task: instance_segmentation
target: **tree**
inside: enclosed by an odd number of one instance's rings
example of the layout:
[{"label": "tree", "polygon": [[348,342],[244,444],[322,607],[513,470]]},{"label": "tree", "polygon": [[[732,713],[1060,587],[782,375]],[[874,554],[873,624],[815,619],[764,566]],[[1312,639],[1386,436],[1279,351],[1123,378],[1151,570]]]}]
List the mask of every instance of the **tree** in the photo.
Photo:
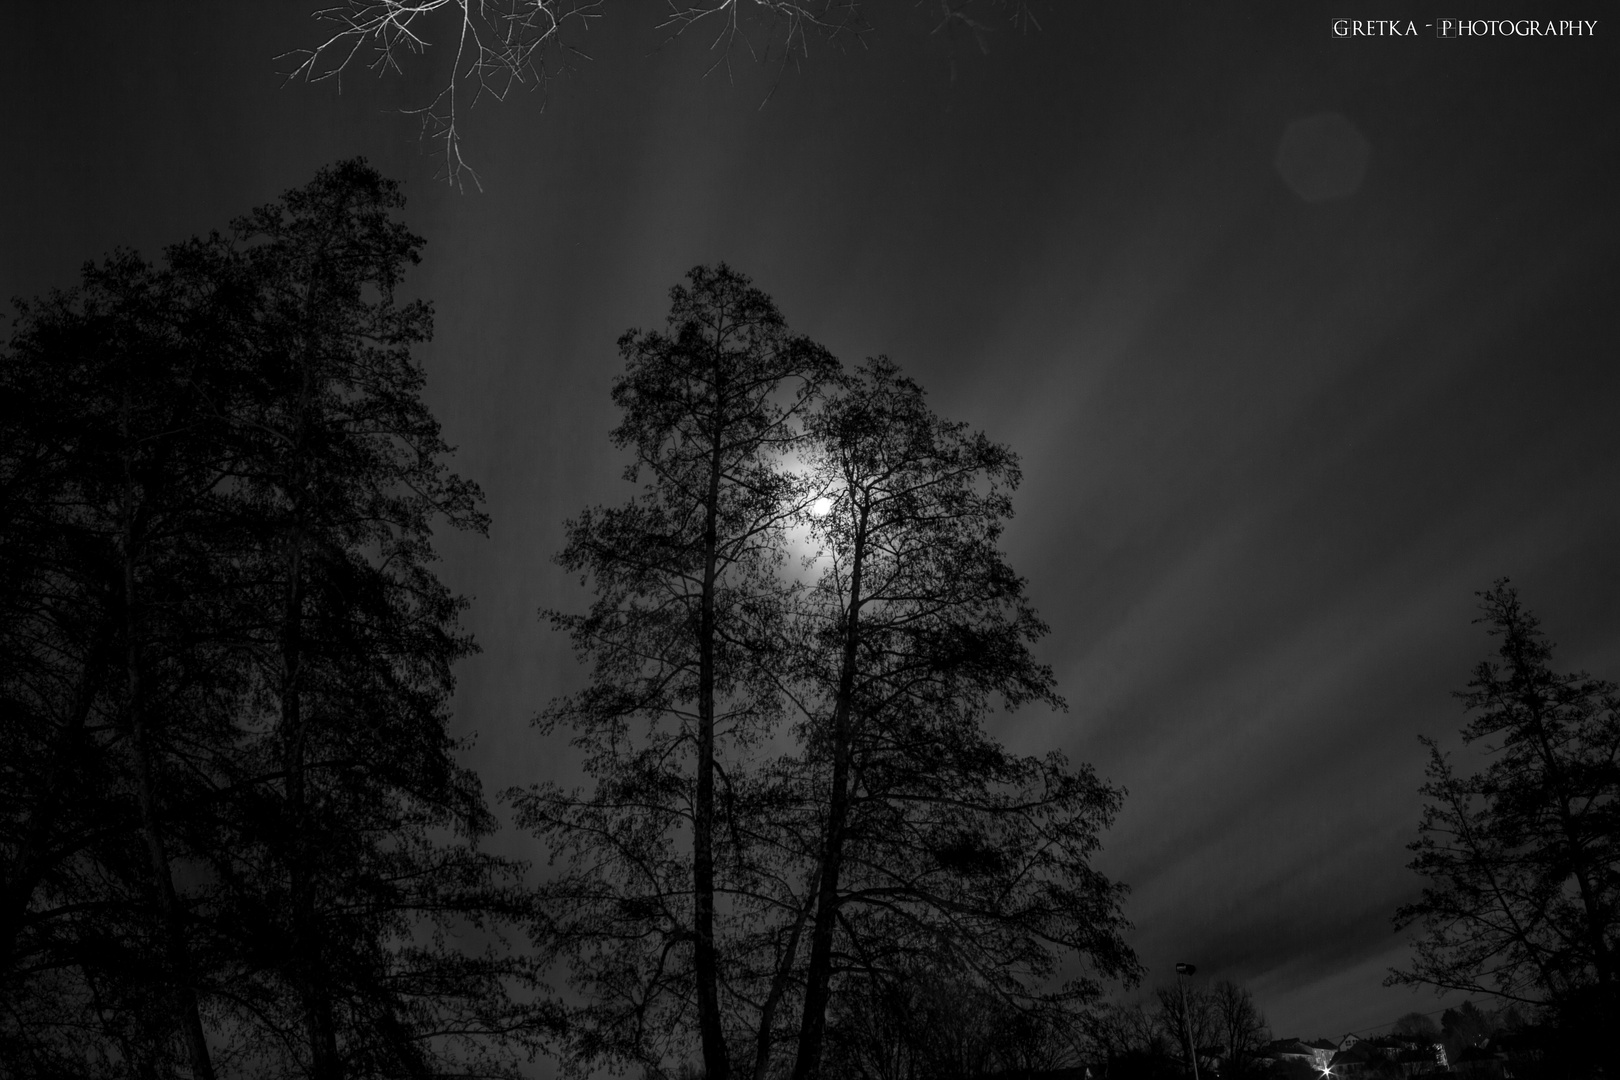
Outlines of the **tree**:
[{"label": "tree", "polygon": [[634,1060],[657,1070],[667,1056],[683,1054],[682,1034],[695,1025],[707,1076],[724,1080],[730,1068],[716,927],[718,895],[731,904],[748,902],[747,889],[734,878],[745,864],[743,830],[772,793],[751,780],[750,755],[783,716],[771,627],[781,617],[783,584],[775,574],[786,552],[786,529],[803,487],[784,466],[801,441],[801,419],[837,362],[808,338],[792,335],[770,298],[725,265],[694,268],[673,291],[667,332],[627,332],[618,343],[627,366],[612,395],[625,414],[612,439],[635,456],[625,479],[646,481],[642,496],[624,508],[592,509],[570,523],[560,564],[593,583],[597,596],[587,616],[552,615],[593,669],[585,692],[553,702],[540,719],[543,730],[572,729],[597,786],[588,793],[548,785],[513,794],[520,822],[544,835],[571,870],[543,890],[551,949],[569,963],[590,998],[576,1045],[581,1056]]},{"label": "tree", "polygon": [[262,989],[271,1006],[237,1017],[302,1046],[299,1063],[317,1078],[491,1068],[491,1047],[524,1032],[512,991],[532,983],[525,959],[492,946],[480,955],[449,948],[446,932],[488,928],[528,914],[517,865],[478,851],[477,842],[494,828],[475,775],[453,760],[458,744],[447,732],[454,663],[474,649],[457,621],[464,604],[431,571],[435,528],[485,529],[477,487],[448,471],[440,428],[421,399],[424,377],[410,350],[431,333],[431,312],[423,301],[395,302],[405,268],[417,261],[421,241],[392,216],[403,201],[395,185],[358,160],[321,170],[312,182],[236,222],[231,257],[217,272],[236,276],[253,298],[253,321],[247,329],[253,379],[231,426],[243,459],[235,497],[253,545],[243,552],[238,630],[253,673],[254,693],[244,705],[231,846],[215,848],[212,869],[232,886],[229,918],[251,930],[277,982]]},{"label": "tree", "polygon": [[162,270],[125,255],[86,270],[83,287],[24,310],[3,367],[6,389],[37,391],[35,409],[5,414],[2,537],[7,632],[20,648],[3,659],[6,774],[4,791],[6,991],[27,1002],[44,990],[63,1008],[7,1012],[35,1075],[113,1070],[209,1077],[222,1062],[332,1077],[511,1072],[514,1053],[538,1046],[545,1014],[519,999],[538,987],[526,957],[457,948],[447,936],[531,917],[519,866],[477,850],[494,823],[446,730],[453,663],[473,647],[456,623],[463,604],[431,572],[434,527],[483,528],[476,488],[451,474],[409,350],[431,326],[424,303],[396,305],[393,292],[421,242],[392,219],[398,188],[355,160],[321,171],[311,183],[236,223],[232,233],[171,247]]},{"label": "tree", "polygon": [[1414,1011],[1405,1014],[1396,1021],[1392,1028],[1393,1034],[1432,1043],[1440,1041],[1442,1033],[1440,1028],[1429,1014]]},{"label": "tree", "polygon": [[1193,1066],[1189,1055],[1217,1045],[1222,1034],[1221,1019],[1211,993],[1203,988],[1180,985],[1172,987],[1159,987],[1154,995],[1157,1006],[1153,1016],[1162,1032],[1170,1054],[1181,1063],[1181,1067],[1190,1074]]},{"label": "tree", "polygon": [[1222,1076],[1245,1076],[1255,1071],[1262,1050],[1271,1038],[1264,1016],[1257,1007],[1249,990],[1229,980],[1221,980],[1210,989],[1209,995],[1218,1041],[1223,1045],[1226,1062]]},{"label": "tree", "polygon": [[[1061,706],[1049,669],[1035,661],[1029,646],[1046,631],[997,545],[1019,477],[1016,456],[963,424],[942,421],[926,407],[921,389],[882,358],[868,361],[828,397],[813,422],[812,484],[822,495],[808,522],[824,568],[803,602],[798,642],[805,768],[816,778],[808,889],[799,911],[812,914],[793,1078],[808,1080],[818,1073],[828,1004],[843,979],[890,979],[924,961],[959,969],[1006,1002],[1032,1008],[1088,1000],[1099,990],[1092,976],[1133,978],[1136,960],[1122,940],[1121,888],[1089,865],[1121,797],[1085,767],[1072,770],[1061,756],[1017,758],[985,734],[982,724],[994,704]],[[1060,952],[1090,966],[1059,990],[1043,989]]]},{"label": "tree", "polygon": [[6,775],[4,969],[14,992],[37,1000],[43,988],[54,1019],[8,1009],[32,1069],[48,1072],[47,1058],[80,1050],[47,1032],[85,1026],[106,1030],[132,1068],[167,1071],[171,1037],[180,1034],[192,1076],[214,1072],[201,1018],[199,890],[178,888],[174,867],[194,854],[186,823],[206,808],[209,792],[199,778],[216,766],[229,718],[221,702],[240,684],[215,618],[222,570],[221,486],[232,468],[232,453],[211,415],[215,397],[229,382],[221,357],[229,303],[219,283],[189,272],[184,258],[161,270],[126,252],[84,270],[81,287],[23,307],[4,365],[7,397],[29,406],[5,417],[7,511],[3,523],[7,634],[3,739],[12,772]]},{"label": "tree", "polygon": [[[1462,730],[1464,743],[1482,742],[1488,761],[1480,772],[1461,776],[1435,742],[1428,739],[1427,799],[1410,867],[1428,881],[1421,898],[1396,912],[1397,927],[1421,926],[1412,967],[1392,972],[1388,982],[1490,994],[1509,1002],[1547,1005],[1564,1014],[1620,1015],[1620,981],[1616,952],[1620,922],[1620,703],[1614,684],[1582,674],[1559,674],[1552,669],[1552,646],[1505,578],[1481,594],[1481,621],[1498,640],[1499,663],[1484,660],[1459,698],[1472,717]],[[1608,1049],[1611,1070],[1620,1063]]]},{"label": "tree", "polygon": [[1466,1001],[1459,1007],[1446,1009],[1442,1015],[1441,1032],[1449,1058],[1456,1059],[1464,1049],[1483,1046],[1495,1030],[1489,1016],[1470,1001]]},{"label": "tree", "polygon": [[1127,1005],[1111,1002],[1097,1005],[1085,1012],[1081,1019],[1080,1028],[1088,1056],[1110,1063],[1123,1059],[1168,1058],[1171,1053],[1167,1034],[1155,1015],[1140,1002]]},{"label": "tree", "polygon": [[1190,1043],[1204,1052],[1220,1046],[1222,1076],[1247,1076],[1267,1074],[1262,1052],[1272,1037],[1249,989],[1227,979],[1210,986],[1162,986],[1155,990],[1150,1004],[1109,1004],[1088,1010],[1081,1022],[1081,1031],[1090,1056],[1109,1062],[1130,1062],[1148,1071],[1154,1062],[1170,1065],[1170,1071],[1191,1075],[1186,1051]]},{"label": "tree", "polygon": [[1066,1029],[1071,1018],[1056,1011],[1038,1013],[1009,1007],[996,993],[968,974],[937,967],[920,967],[895,980],[853,979],[836,1001],[829,1022],[824,1072],[829,1076],[865,1080],[969,1080],[992,1075],[1025,1075],[1058,1069],[1073,1063],[1075,1048]]},{"label": "tree", "polygon": [[[370,55],[365,67],[378,74],[401,73],[411,54],[426,54],[432,41],[425,24],[440,20],[449,27],[446,39],[454,39],[453,60],[436,96],[425,104],[405,111],[420,118],[423,136],[440,143],[444,180],[460,187],[469,176],[477,187],[479,179],[462,154],[461,120],[466,109],[485,96],[501,102],[517,86],[540,91],[568,57],[587,55],[568,36],[570,29],[582,31],[603,14],[601,0],[349,0],[339,5],[317,9],[314,15],[336,27],[316,46],[288,51],[282,58],[293,61],[288,80],[338,81],[363,52]],[[685,4],[670,3],[656,27],[674,37],[689,29],[713,26],[719,56],[710,70],[727,61],[738,46],[756,58],[782,65],[807,55],[811,38],[819,35],[831,42],[861,38],[867,31],[859,0],[694,0]],[[975,0],[930,0],[938,19],[932,32],[966,30],[982,50],[990,26],[977,16]],[[1036,24],[1025,0],[986,0],[989,6],[1003,9],[1010,23],[1024,28]],[[757,20],[763,40],[753,41],[750,24]]]},{"label": "tree", "polygon": [[[710,1077],[748,1066],[755,1080],[778,1075],[777,1048],[787,1046],[805,1076],[819,1070],[826,1025],[843,995],[883,995],[911,972],[937,971],[1030,1021],[1090,997],[1097,976],[1132,976],[1136,962],[1120,940],[1122,890],[1088,865],[1120,794],[1062,759],[1011,756],[981,726],[991,706],[1058,699],[1027,645],[1044,631],[996,545],[1017,465],[1009,451],[930,414],[916,385],[880,360],[845,378],[824,350],[788,334],[769,299],[726,268],[693,270],[690,288],[676,288],[669,333],[624,335],[627,370],[613,391],[626,416],[613,438],[636,456],[626,476],[647,481],[636,503],[575,518],[560,562],[596,588],[588,615],[552,615],[593,669],[585,691],[553,702],[540,719],[544,730],[571,730],[595,787],[570,791],[551,785],[512,793],[522,823],[540,833],[565,871],[541,890],[547,955],[567,965],[585,997],[573,1045],[579,1063],[636,1062],[658,1076],[683,1066],[695,1042]],[[1060,955],[1088,965],[1065,987],[1046,986]],[[791,544],[816,551],[800,569],[785,562]]]}]

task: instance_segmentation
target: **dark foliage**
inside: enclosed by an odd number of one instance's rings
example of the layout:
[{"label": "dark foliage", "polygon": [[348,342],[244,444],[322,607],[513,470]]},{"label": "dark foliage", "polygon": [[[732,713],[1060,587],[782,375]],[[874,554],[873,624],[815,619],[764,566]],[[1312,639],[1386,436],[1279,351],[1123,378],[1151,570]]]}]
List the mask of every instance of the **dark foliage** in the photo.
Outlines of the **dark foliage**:
[{"label": "dark foliage", "polygon": [[[551,616],[592,668],[590,686],[542,713],[543,728],[571,730],[595,786],[571,792],[551,785],[513,793],[520,820],[543,836],[565,871],[545,887],[538,941],[569,969],[582,997],[571,1044],[574,1068],[635,1064],[656,1077],[702,1066],[710,1077],[747,1069],[754,1079],[819,1072],[829,1019],[841,1031],[838,1069],[860,1068],[858,1024],[887,1022],[848,1003],[886,1001],[915,972],[943,972],[1022,1031],[1094,996],[1097,977],[1132,976],[1136,962],[1121,940],[1120,889],[1089,866],[1121,794],[1057,757],[1017,758],[987,736],[982,723],[997,705],[1061,704],[1029,647],[1044,631],[996,544],[1018,473],[1010,451],[928,412],[920,389],[883,360],[844,376],[822,349],[788,332],[770,300],[728,268],[697,268],[675,292],[667,333],[629,333],[619,342],[628,367],[613,391],[626,416],[613,438],[635,456],[626,478],[645,482],[637,501],[574,519],[560,562],[596,589],[588,614]],[[1061,957],[1086,963],[1067,986],[1050,987]]]},{"label": "dark foliage", "polygon": [[568,544],[557,561],[592,584],[597,596],[588,615],[551,615],[593,669],[587,690],[553,703],[540,718],[543,730],[570,729],[596,785],[589,791],[547,786],[513,794],[520,821],[542,834],[569,870],[542,890],[547,920],[541,937],[550,955],[566,962],[589,1003],[574,1025],[578,1061],[630,1060],[656,1070],[690,1052],[684,1036],[695,1030],[708,1077],[724,1078],[732,1058],[725,1027],[737,1001],[722,999],[723,935],[760,916],[763,903],[751,868],[754,822],[768,820],[784,793],[758,770],[757,750],[785,715],[778,675],[785,590],[776,573],[787,555],[786,531],[803,486],[783,465],[800,441],[803,416],[836,364],[818,345],[791,333],[769,297],[723,265],[697,268],[675,289],[665,332],[627,332],[618,343],[627,367],[612,392],[625,417],[612,438],[634,456],[625,479],[645,482],[641,497],[621,508],[594,508],[568,524]]},{"label": "dark foliage", "polygon": [[[1483,741],[1489,763],[1474,775],[1459,775],[1435,743],[1426,740],[1430,755],[1425,809],[1411,867],[1429,881],[1420,900],[1397,912],[1397,925],[1422,927],[1412,968],[1392,973],[1390,981],[1486,993],[1505,1001],[1545,1006],[1553,1016],[1620,1016],[1620,970],[1617,966],[1620,925],[1620,702],[1614,684],[1582,674],[1557,674],[1552,667],[1552,647],[1505,579],[1481,595],[1482,621],[1499,641],[1498,662],[1482,662],[1460,698],[1473,717],[1462,731],[1465,742]],[[1598,1049],[1595,1033],[1593,1053],[1620,1070],[1612,1049]]]},{"label": "dark foliage", "polygon": [[162,268],[125,254],[86,269],[81,287],[23,307],[5,361],[1,542],[5,613],[3,834],[6,1058],[20,1075],[276,1073],[328,1077],[501,1071],[512,1063],[503,1036],[534,1046],[533,1013],[512,996],[534,986],[531,966],[502,949],[465,950],[451,939],[529,914],[517,867],[477,851],[493,822],[446,729],[453,664],[473,647],[455,623],[462,605],[431,572],[433,528],[484,528],[476,489],[445,469],[446,447],[420,398],[423,378],[409,351],[431,331],[428,307],[393,297],[421,242],[392,219],[398,189],[360,162],[343,162],[219,234],[172,247]]},{"label": "dark foliage", "polygon": [[[921,389],[888,360],[876,358],[844,379],[815,417],[812,474],[826,501],[809,524],[821,572],[800,601],[797,700],[803,710],[801,765],[813,779],[813,821],[783,845],[804,844],[814,886],[796,901],[808,918],[810,936],[795,1077],[815,1076],[828,1004],[843,982],[890,981],[921,965],[960,968],[1007,1002],[1038,1010],[1087,1001],[1099,990],[1092,976],[1133,978],[1136,960],[1121,940],[1123,890],[1089,865],[1122,795],[1085,768],[1071,769],[1061,756],[1019,757],[1009,753],[982,729],[993,708],[1037,702],[1061,709],[1049,671],[1029,650],[1045,631],[997,544],[1020,475],[1010,450],[930,412]],[[1062,988],[1046,989],[1060,954],[1090,964]]]}]

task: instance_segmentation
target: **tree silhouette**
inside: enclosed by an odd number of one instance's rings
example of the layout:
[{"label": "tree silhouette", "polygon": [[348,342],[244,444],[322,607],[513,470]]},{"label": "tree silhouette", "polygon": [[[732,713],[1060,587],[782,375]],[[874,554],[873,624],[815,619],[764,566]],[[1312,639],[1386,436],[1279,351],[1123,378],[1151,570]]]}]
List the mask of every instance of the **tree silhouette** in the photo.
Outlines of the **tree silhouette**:
[{"label": "tree silhouette", "polygon": [[1055,1012],[1042,1014],[1009,1007],[999,996],[967,974],[936,967],[919,967],[898,980],[853,980],[836,1003],[828,1024],[825,1075],[864,1080],[964,1080],[993,1075],[1026,1075],[1073,1065],[1076,1048],[1067,1029],[1070,1018]]},{"label": "tree silhouette", "polygon": [[519,866],[477,851],[494,822],[446,730],[453,663],[473,647],[455,623],[462,604],[431,572],[434,527],[483,528],[476,488],[448,472],[438,426],[421,402],[422,375],[409,353],[431,327],[425,304],[394,304],[394,290],[421,242],[391,218],[400,201],[396,187],[359,161],[341,163],[221,234],[172,247],[161,270],[126,254],[87,270],[80,288],[24,309],[4,364],[5,389],[26,392],[35,404],[3,415],[5,631],[18,648],[3,660],[5,760],[5,990],[9,1000],[60,1005],[7,1011],[4,1031],[38,1074],[135,1071],[143,1076],[278,1067],[321,1077],[508,1072],[545,1031],[531,962],[494,945],[482,953],[457,948],[447,935],[532,917]]},{"label": "tree silhouette", "polygon": [[[1460,698],[1473,717],[1462,730],[1465,743],[1483,740],[1489,763],[1475,775],[1459,775],[1434,741],[1428,739],[1427,799],[1410,867],[1428,880],[1421,899],[1397,911],[1397,927],[1422,926],[1411,968],[1391,972],[1390,982],[1491,994],[1508,1002],[1544,1003],[1568,1015],[1615,1015],[1620,1006],[1615,940],[1620,919],[1620,702],[1613,683],[1551,669],[1552,647],[1505,578],[1480,595],[1482,616],[1502,662],[1483,661]],[[1613,1070],[1613,1049],[1604,1050]]]},{"label": "tree silhouette", "polygon": [[723,1080],[730,1068],[715,929],[717,894],[741,898],[736,881],[716,882],[743,864],[741,825],[754,795],[748,756],[782,716],[771,627],[781,616],[783,587],[774,575],[786,551],[786,528],[802,487],[782,465],[802,439],[801,418],[836,362],[816,344],[791,333],[769,297],[724,265],[695,268],[673,291],[667,332],[627,332],[618,344],[628,367],[612,391],[625,416],[612,439],[635,454],[625,479],[646,481],[642,496],[625,507],[592,509],[568,524],[568,544],[557,561],[593,583],[597,597],[587,616],[552,615],[593,668],[588,689],[553,703],[541,717],[544,730],[572,729],[597,786],[587,793],[548,785],[514,795],[520,821],[544,835],[573,871],[543,889],[553,948],[566,955],[591,997],[578,1044],[586,1057],[607,1053],[657,1067],[688,1023],[696,1023],[707,1076]]},{"label": "tree silhouette", "polygon": [[[12,990],[33,997],[47,971],[59,1025],[71,1028],[86,1007],[126,1015],[123,1056],[144,1069],[163,1069],[169,1037],[179,1032],[192,1075],[213,1074],[198,1006],[201,887],[178,888],[173,868],[195,855],[193,827],[211,801],[203,776],[218,765],[231,723],[223,698],[241,687],[216,615],[226,565],[221,490],[233,467],[232,451],[213,415],[213,393],[225,383],[221,328],[229,305],[217,284],[191,273],[182,258],[161,271],[125,252],[98,266],[86,266],[81,287],[23,307],[4,365],[7,396],[29,406],[5,417],[7,512],[3,527],[8,641],[3,736],[7,752],[5,970]],[[41,1054],[72,1046],[26,1037],[31,1018],[10,1033]],[[60,977],[64,968],[78,968],[82,983]]]},{"label": "tree silhouette", "polygon": [[1438,1042],[1442,1034],[1441,1029],[1430,1015],[1415,1011],[1405,1014],[1396,1021],[1392,1028],[1392,1034],[1409,1037],[1431,1043]]},{"label": "tree silhouette", "polygon": [[[756,1080],[778,1074],[777,1047],[786,1045],[802,1075],[818,1072],[827,1020],[843,994],[881,994],[908,972],[937,969],[1025,1023],[1093,995],[1096,976],[1132,976],[1136,962],[1119,938],[1121,889],[1088,865],[1120,794],[1058,757],[1015,758],[982,732],[993,703],[1059,702],[1027,647],[1043,630],[996,545],[1017,465],[1009,451],[929,413],[919,388],[882,360],[844,377],[824,350],[788,334],[770,301],[728,268],[697,268],[675,293],[668,334],[626,334],[620,343],[628,368],[613,390],[626,416],[613,438],[636,455],[626,477],[646,480],[643,496],[625,508],[591,510],[570,523],[561,562],[596,588],[588,615],[552,615],[592,667],[590,686],[542,713],[544,729],[571,731],[595,786],[571,791],[552,784],[512,793],[521,821],[544,837],[565,872],[542,888],[541,942],[585,993],[572,1048],[579,1064],[637,1063],[659,1076],[684,1066],[694,1042],[711,1077],[747,1066]],[[1045,987],[1061,954],[1091,965],[1063,988]],[[810,552],[798,568],[786,561],[789,548]]]},{"label": "tree silhouette", "polygon": [[1220,980],[1207,991],[1218,1041],[1224,1048],[1224,1062],[1221,1074],[1226,1077],[1251,1075],[1258,1071],[1261,1051],[1271,1036],[1265,1019],[1247,988],[1229,980]]},{"label": "tree silhouette", "polygon": [[828,1004],[837,976],[886,977],[926,959],[962,967],[1010,1004],[1087,999],[1099,988],[1082,974],[1053,995],[1039,992],[1061,952],[1087,962],[1100,976],[1132,978],[1137,964],[1120,938],[1122,890],[1089,864],[1122,797],[1085,767],[1071,770],[1062,757],[1016,758],[984,733],[982,723],[993,706],[1040,702],[1060,708],[1050,670],[1036,662],[1028,648],[1045,631],[997,544],[1020,475],[1010,450],[930,412],[919,387],[882,358],[865,362],[828,398],[814,421],[813,485],[826,496],[809,523],[825,567],[803,602],[802,672],[806,766],[817,776],[809,951],[794,1078],[816,1076]]}]

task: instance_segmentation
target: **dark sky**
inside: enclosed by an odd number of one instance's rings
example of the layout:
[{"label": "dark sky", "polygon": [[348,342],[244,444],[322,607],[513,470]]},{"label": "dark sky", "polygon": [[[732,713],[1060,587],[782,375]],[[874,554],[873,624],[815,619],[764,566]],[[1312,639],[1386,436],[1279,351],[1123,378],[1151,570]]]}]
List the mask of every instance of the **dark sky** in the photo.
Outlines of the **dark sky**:
[{"label": "dark sky", "polygon": [[[660,48],[653,4],[610,3],[584,40],[590,55],[548,93],[479,104],[464,120],[483,194],[445,188],[398,108],[425,103],[443,69],[443,45],[404,78],[283,86],[275,54],[317,40],[309,2],[272,4],[7,4],[0,8],[0,87],[9,112],[0,193],[0,294],[43,293],[117,245],[156,252],[306,181],[320,164],[361,153],[406,185],[408,222],[429,241],[413,287],[437,303],[438,339],[425,353],[433,404],[495,519],[489,540],[449,539],[443,573],[475,601],[469,620],[485,651],[463,668],[456,712],[490,791],[555,775],[569,759],[526,724],[549,697],[581,682],[569,652],[535,618],[540,606],[582,607],[587,595],[550,562],[567,515],[629,494],[607,439],[618,334],[662,320],[669,289],[693,263],[726,259],[774,296],[790,322],[848,361],[885,352],[928,388],[936,411],[981,427],[1022,454],[1026,476],[1006,546],[1053,632],[1041,647],[1072,707],[1066,715],[1016,714],[999,731],[1020,751],[1061,747],[1130,791],[1101,862],[1133,889],[1127,910],[1152,985],[1180,959],[1252,987],[1279,1035],[1343,1034],[1443,1004],[1379,982],[1406,954],[1389,916],[1418,886],[1404,866],[1420,808],[1421,733],[1452,738],[1463,716],[1451,696],[1488,648],[1472,593],[1509,574],[1561,645],[1561,665],[1620,678],[1620,423],[1620,204],[1614,111],[1620,20],[1599,20],[1595,39],[1336,39],[1331,19],[1524,15],[1481,0],[1444,13],[1428,4],[1056,3],[1039,6],[1041,32],[992,34],[988,54],[940,39],[909,2],[873,0],[866,48],[825,47],[777,79],[744,56],[704,77],[713,56],[703,33]],[[1606,6],[1531,4],[1542,18],[1600,18]]]}]

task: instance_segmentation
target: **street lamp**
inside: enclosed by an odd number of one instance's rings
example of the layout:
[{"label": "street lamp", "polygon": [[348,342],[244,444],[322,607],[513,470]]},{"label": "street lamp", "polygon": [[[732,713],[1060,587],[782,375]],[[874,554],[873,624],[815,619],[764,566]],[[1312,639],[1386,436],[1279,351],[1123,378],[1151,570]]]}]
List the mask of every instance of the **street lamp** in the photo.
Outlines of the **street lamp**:
[{"label": "street lamp", "polygon": [[1189,1052],[1189,1056],[1192,1066],[1194,1080],[1198,1080],[1198,1068],[1196,1047],[1192,1030],[1183,977],[1195,975],[1196,971],[1195,965],[1177,962],[1175,966],[1183,1009],[1185,1028]]}]

